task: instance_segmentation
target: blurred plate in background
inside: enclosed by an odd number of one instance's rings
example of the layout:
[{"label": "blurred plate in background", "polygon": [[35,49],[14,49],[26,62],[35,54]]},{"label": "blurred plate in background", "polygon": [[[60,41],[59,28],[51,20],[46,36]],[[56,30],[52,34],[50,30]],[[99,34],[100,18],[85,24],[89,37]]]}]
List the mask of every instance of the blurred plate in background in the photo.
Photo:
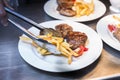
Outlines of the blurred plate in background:
[{"label": "blurred plate in background", "polygon": [[94,13],[88,16],[74,17],[69,17],[61,15],[60,15],[58,11],[56,10],[58,5],[57,4],[56,0],[50,0],[46,2],[44,6],[44,11],[50,16],[57,19],[65,20],[69,20],[81,22],[89,21],[94,20],[104,15],[106,11],[106,7],[105,6],[102,2],[98,0],[94,0],[95,6],[95,8]]}]

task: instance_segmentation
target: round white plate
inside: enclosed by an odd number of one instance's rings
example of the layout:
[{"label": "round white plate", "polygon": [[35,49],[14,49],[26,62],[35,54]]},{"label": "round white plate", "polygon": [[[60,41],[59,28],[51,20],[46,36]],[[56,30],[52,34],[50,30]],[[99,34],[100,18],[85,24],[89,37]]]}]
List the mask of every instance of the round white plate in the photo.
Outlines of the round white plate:
[{"label": "round white plate", "polygon": [[110,46],[119,51],[120,51],[120,42],[115,39],[110,33],[108,29],[108,24],[116,24],[120,23],[116,20],[112,18],[114,17],[111,16],[115,15],[120,17],[120,14],[112,14],[107,16],[106,16],[99,20],[97,24],[97,28],[96,28],[98,33],[101,37],[105,43],[106,43]]},{"label": "round white plate", "polygon": [[88,16],[83,16],[76,18],[78,17],[69,17],[61,15],[59,13],[56,9],[58,5],[57,4],[56,0],[50,0],[46,2],[44,6],[44,11],[50,16],[57,19],[65,20],[69,20],[81,22],[90,21],[98,18],[104,15],[106,11],[106,7],[105,6],[102,2],[98,0],[94,0],[95,5],[95,9],[94,13]]},{"label": "round white plate", "polygon": [[[40,25],[42,25],[46,27],[51,28],[49,27],[53,28],[57,25],[61,23],[67,23],[67,24],[72,26],[74,30],[74,31],[78,31],[86,33],[88,37],[88,43],[87,47],[89,48],[87,52],[86,52],[81,56],[77,58],[73,58],[73,62],[70,64],[67,63],[68,58],[53,55],[45,56],[40,55],[33,46],[27,43],[23,42],[20,39],[18,46],[18,47],[20,54],[25,61],[31,65],[39,69],[51,72],[65,72],[77,70],[81,69],[89,65],[95,61],[100,55],[102,51],[103,47],[102,41],[101,39],[95,31],[87,26],[81,23],[79,23],[71,21],[54,20],[53,21],[49,21],[41,23]],[[39,30],[33,27],[32,27],[28,30],[37,35],[39,34]]]}]

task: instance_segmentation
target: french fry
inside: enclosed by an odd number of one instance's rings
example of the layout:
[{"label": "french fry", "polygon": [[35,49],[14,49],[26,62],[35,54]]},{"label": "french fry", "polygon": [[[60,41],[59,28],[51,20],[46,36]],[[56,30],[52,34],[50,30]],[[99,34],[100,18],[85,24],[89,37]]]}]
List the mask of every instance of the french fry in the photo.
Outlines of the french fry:
[{"label": "french fry", "polygon": [[113,15],[113,18],[118,21],[120,22],[120,17]]},{"label": "french fry", "polygon": [[65,48],[66,47],[60,46],[60,51],[67,53],[69,55],[73,55]]},{"label": "french fry", "polygon": [[52,53],[49,52],[45,49],[44,49],[38,45],[31,39],[27,37],[21,36],[20,39],[21,40],[25,42],[30,43],[35,47],[36,47],[36,48],[39,54],[40,53],[42,55],[48,55]]},{"label": "french fry", "polygon": [[24,36],[20,36],[19,38],[21,38],[19,39],[25,42],[31,43],[32,41],[33,40],[29,38]]},{"label": "french fry", "polygon": [[73,56],[69,55],[68,60],[68,64],[71,64],[72,62],[72,57]]},{"label": "french fry", "polygon": [[45,53],[49,52],[45,49],[41,49],[40,52],[41,54],[45,55]]},{"label": "french fry", "polygon": [[94,2],[95,1],[91,0],[91,3],[88,3],[89,10],[89,14],[87,15],[89,15],[94,12]]},{"label": "french fry", "polygon": [[120,24],[117,24],[117,27],[120,28]]},{"label": "french fry", "polygon": [[74,4],[73,9],[75,9],[76,13],[77,18],[78,17],[83,16],[85,15],[88,16],[92,13],[94,12],[94,1],[92,0],[91,1],[90,3],[85,2],[84,0],[79,0],[81,1],[76,1]]},{"label": "french fry", "polygon": [[82,16],[86,15],[87,8],[86,8],[82,9],[82,11],[80,13],[81,17]]},{"label": "french fry", "polygon": [[[65,42],[63,38],[56,37],[52,37],[54,36],[47,34],[49,35],[40,35],[36,37],[46,40],[57,47],[57,48],[61,53],[62,55],[68,58],[68,64],[71,64],[72,60],[72,56],[78,56],[78,54],[70,48],[71,44],[70,46],[67,42]],[[44,49],[33,41],[33,40],[27,37],[21,36],[20,39],[26,42],[28,41],[29,42],[30,41],[33,46],[37,49],[38,53],[41,53],[39,54],[46,56],[44,55],[48,55],[52,54],[49,52],[45,49]]]},{"label": "french fry", "polygon": [[[113,15],[113,18],[118,21],[120,22],[120,17]],[[120,27],[120,23],[116,25],[119,29]]]},{"label": "french fry", "polygon": [[65,53],[67,52],[61,51],[61,54],[64,56],[68,58],[69,54]]},{"label": "french fry", "polygon": [[67,50],[70,51],[68,52],[72,54],[70,55],[77,56],[79,55],[71,49],[69,44],[65,42],[64,41],[61,45]]},{"label": "french fry", "polygon": [[39,54],[40,53],[42,55],[48,55],[52,53],[49,52],[45,49],[44,49],[38,45],[34,42],[30,43],[35,47],[36,47],[36,48]]}]

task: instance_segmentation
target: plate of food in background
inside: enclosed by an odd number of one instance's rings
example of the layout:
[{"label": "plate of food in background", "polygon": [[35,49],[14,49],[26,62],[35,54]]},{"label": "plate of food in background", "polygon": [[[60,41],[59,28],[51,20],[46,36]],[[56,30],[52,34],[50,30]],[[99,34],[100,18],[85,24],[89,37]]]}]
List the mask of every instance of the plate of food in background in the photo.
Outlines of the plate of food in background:
[{"label": "plate of food in background", "polygon": [[81,22],[89,21],[94,20],[104,15],[106,11],[106,7],[105,6],[101,1],[97,0],[50,0],[46,2],[44,6],[44,11],[50,16],[57,19],[65,20],[69,20]]},{"label": "plate of food in background", "polygon": [[56,46],[56,48],[62,53],[58,55],[51,53],[50,53],[43,47],[45,46],[39,46],[31,40],[31,39],[24,35],[20,36],[18,47],[21,57],[28,63],[33,66],[39,69],[51,72],[67,72],[81,69],[91,64],[98,59],[102,52],[103,46],[101,38],[98,35],[94,30],[88,27],[88,26],[81,23],[65,20],[53,20],[51,21],[44,22],[39,24],[47,28],[51,28],[59,32],[62,36],[60,37],[54,36],[53,33],[47,33],[42,31],[42,32],[37,29],[33,27],[32,27],[28,30],[39,38],[46,40],[52,44]]},{"label": "plate of food in background", "polygon": [[106,43],[110,46],[119,51],[120,51],[120,14],[113,14],[106,16],[99,20],[97,24],[97,28],[96,28],[98,33],[101,37],[105,43]]}]

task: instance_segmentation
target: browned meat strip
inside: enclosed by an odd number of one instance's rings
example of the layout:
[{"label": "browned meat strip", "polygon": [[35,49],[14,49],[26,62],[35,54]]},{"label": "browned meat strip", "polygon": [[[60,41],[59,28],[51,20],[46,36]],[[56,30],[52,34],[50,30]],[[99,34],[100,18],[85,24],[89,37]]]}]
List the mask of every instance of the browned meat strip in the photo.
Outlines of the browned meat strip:
[{"label": "browned meat strip", "polygon": [[69,32],[73,30],[73,28],[67,24],[60,24],[56,26],[55,25],[55,29],[59,32],[60,32],[63,38],[65,38],[68,33]]},{"label": "browned meat strip", "polygon": [[72,11],[73,4],[74,6],[74,1],[72,0],[57,0],[58,5],[57,9],[61,15],[62,15],[66,16],[71,17],[76,15],[76,13],[73,9]]},{"label": "browned meat strip", "polygon": [[74,4],[74,1],[72,0],[57,0],[58,5],[60,8],[60,9],[62,8],[69,9],[67,8],[71,9]]},{"label": "browned meat strip", "polygon": [[120,42],[120,28],[117,28],[115,32],[113,34],[117,40],[118,39]]},{"label": "browned meat strip", "polygon": [[71,46],[71,47],[73,50],[79,47],[80,46],[85,46],[85,44],[87,40],[87,35],[84,33],[79,32],[75,32],[71,31],[72,32],[68,32],[70,33],[68,34],[66,39],[67,41]]},{"label": "browned meat strip", "polygon": [[61,9],[59,12],[60,14],[68,17],[72,17],[76,15],[76,12],[71,9]]}]

